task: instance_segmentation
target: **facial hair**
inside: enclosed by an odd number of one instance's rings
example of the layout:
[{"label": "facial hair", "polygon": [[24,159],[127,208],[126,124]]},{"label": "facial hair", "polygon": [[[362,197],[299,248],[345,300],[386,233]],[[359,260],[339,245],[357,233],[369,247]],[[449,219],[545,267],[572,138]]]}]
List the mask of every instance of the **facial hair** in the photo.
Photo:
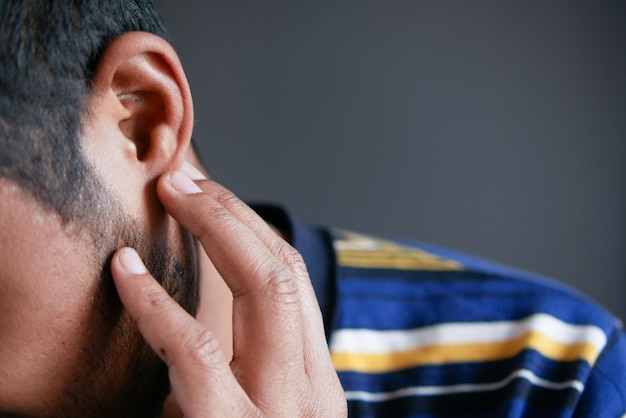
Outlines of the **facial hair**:
[{"label": "facial hair", "polygon": [[78,363],[83,366],[74,373],[74,377],[66,389],[64,399],[51,409],[51,416],[78,417],[158,417],[169,389],[169,383],[166,366],[147,344],[121,304],[113,283],[110,268],[111,257],[115,250],[124,246],[133,247],[139,254],[150,272],[175,300],[191,314],[195,315],[199,301],[197,263],[193,238],[178,225],[178,242],[169,247],[150,238],[144,226],[126,216],[112,198],[106,206],[114,209],[107,212],[107,220],[101,223],[95,241],[99,243],[94,252],[98,267],[91,316],[93,320],[89,332],[82,336],[82,357]]}]

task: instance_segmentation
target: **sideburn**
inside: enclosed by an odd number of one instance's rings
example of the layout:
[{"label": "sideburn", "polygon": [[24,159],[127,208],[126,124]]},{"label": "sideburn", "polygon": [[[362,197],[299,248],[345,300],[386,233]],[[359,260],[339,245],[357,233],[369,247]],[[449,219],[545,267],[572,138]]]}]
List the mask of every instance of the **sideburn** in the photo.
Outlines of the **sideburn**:
[{"label": "sideburn", "polygon": [[91,316],[93,325],[88,333],[82,337],[83,357],[77,363],[83,366],[76,373],[70,387],[66,388],[65,399],[53,415],[89,417],[159,417],[164,400],[169,391],[168,369],[147,344],[135,324],[124,309],[118,296],[111,275],[110,264],[113,253],[120,247],[129,246],[137,250],[152,275],[183,308],[195,316],[199,301],[199,281],[196,253],[191,235],[181,229],[180,240],[174,248],[161,248],[151,241],[140,225],[125,216],[120,207],[107,193],[102,193],[96,206],[102,210],[106,208],[106,215],[90,219],[100,226],[95,231],[92,224],[89,228],[94,242],[94,260],[99,270],[95,284]]}]

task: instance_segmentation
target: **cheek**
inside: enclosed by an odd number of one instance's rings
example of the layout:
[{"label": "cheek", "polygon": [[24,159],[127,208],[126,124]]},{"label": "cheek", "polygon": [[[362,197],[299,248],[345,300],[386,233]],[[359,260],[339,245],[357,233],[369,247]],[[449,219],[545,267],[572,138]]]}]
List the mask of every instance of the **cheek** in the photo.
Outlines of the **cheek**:
[{"label": "cheek", "polygon": [[[18,410],[31,411],[31,407],[48,405],[58,399],[67,382],[72,379],[84,358],[84,344],[94,317],[93,308],[94,280],[90,280],[84,264],[73,263],[67,252],[72,246],[37,248],[38,244],[32,242],[18,254],[0,253],[0,365],[0,410]],[[80,250],[74,248],[74,257],[83,254]]]},{"label": "cheek", "polygon": [[76,373],[84,359],[83,347],[93,315],[86,306],[82,306],[72,297],[66,299],[70,307],[62,307],[55,303],[49,303],[52,292],[42,297],[16,298],[17,303],[3,301],[0,329],[2,340],[0,347],[0,362],[3,366],[0,371],[0,405],[5,405],[13,399],[28,399],[33,402],[45,404],[59,398],[63,389]]}]

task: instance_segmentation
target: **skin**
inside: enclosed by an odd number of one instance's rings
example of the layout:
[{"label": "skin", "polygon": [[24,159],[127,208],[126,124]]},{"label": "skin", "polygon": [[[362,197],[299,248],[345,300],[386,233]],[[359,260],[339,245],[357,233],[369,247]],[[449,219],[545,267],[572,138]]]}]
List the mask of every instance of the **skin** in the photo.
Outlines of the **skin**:
[{"label": "skin", "polygon": [[[131,33],[115,39],[105,51],[94,76],[82,130],[82,149],[105,191],[93,214],[99,229],[91,230],[77,220],[66,224],[12,182],[0,178],[0,416],[157,416],[167,389],[168,373],[173,397],[187,417],[214,416],[345,416],[345,399],[328,355],[320,313],[301,257],[232,194],[183,163],[188,154],[193,120],[193,108],[190,91],[177,55],[165,41],[151,34]],[[188,231],[196,237],[204,249],[199,262],[203,269],[202,302],[197,320],[187,312],[194,311],[194,295],[198,290],[195,251]],[[136,258],[137,251],[147,268]]]},{"label": "skin", "polygon": [[109,265],[113,252],[122,246],[131,245],[138,250],[161,284],[189,310],[195,310],[197,286],[195,253],[192,238],[167,213],[157,199],[155,182],[164,171],[181,166],[188,148],[193,118],[190,92],[179,61],[172,48],[158,37],[142,33],[131,33],[115,39],[104,53],[95,73],[82,128],[82,146],[85,157],[101,183],[102,191],[88,222],[84,224],[78,219],[66,224],[52,211],[45,208],[9,180],[0,179],[1,204],[0,307],[0,415],[13,414],[32,416],[156,416],[168,389],[166,368],[146,344],[116,297]]},{"label": "skin", "polygon": [[[2,337],[0,348],[0,381],[12,383],[1,385],[0,402],[3,410],[42,415],[46,410],[29,409],[20,399],[31,399],[44,405],[55,403],[62,395],[63,387],[67,385],[81,369],[85,360],[81,348],[88,338],[81,323],[92,322],[93,314],[90,307],[83,302],[90,299],[94,293],[94,284],[86,281],[75,286],[63,279],[74,276],[89,277],[93,268],[83,261],[91,259],[91,255],[80,242],[67,235],[56,217],[44,211],[33,199],[12,183],[5,180],[0,183],[0,240],[3,244],[0,259],[1,282],[0,303],[2,310],[0,317],[0,333]],[[63,384],[53,385],[46,383],[54,380]],[[37,254],[37,262],[33,262],[33,254]]]},{"label": "skin", "polygon": [[[222,351],[227,359],[231,359],[233,354],[232,341],[233,336],[232,323],[233,307],[232,302],[233,296],[228,286],[212,262],[204,251],[199,251],[198,260],[200,276],[200,296],[201,302],[196,316],[197,320],[213,332],[219,343]],[[183,164],[182,171],[193,180],[205,180],[211,178],[197,157],[193,148],[190,147],[186,157],[187,164]],[[270,225],[274,232],[282,238],[284,238],[280,231]]]},{"label": "skin", "polygon": [[[0,332],[2,339],[0,346],[0,415],[12,414],[43,417],[48,416],[154,416],[158,412],[160,400],[167,390],[166,372],[156,357],[148,348],[117,300],[109,269],[102,268],[109,261],[97,259],[92,237],[79,227],[64,224],[54,215],[43,210],[37,202],[12,183],[4,180],[0,182],[0,193],[3,198],[0,207],[0,238],[5,245],[0,253]],[[153,269],[163,279],[164,274],[170,276],[161,281],[170,291],[177,275],[162,269],[173,264],[157,261],[165,258],[151,246],[145,248],[146,237],[134,236],[129,242],[138,243]],[[175,293],[177,299],[184,300],[190,289],[184,286]],[[114,247],[103,239],[100,245]]]},{"label": "skin", "polygon": [[[173,172],[161,178],[158,185],[159,197],[169,212],[198,239],[233,294],[233,361],[228,362],[215,335],[205,326],[182,310],[152,278],[132,249],[124,248],[117,252],[112,261],[112,271],[121,300],[152,348],[167,363],[173,393],[185,416],[273,416],[346,416],[346,406],[342,391],[327,350],[321,316],[305,266],[299,254],[283,240],[249,208],[230,192],[211,180],[199,180],[194,183],[182,172]],[[243,243],[247,251],[240,251]]]}]

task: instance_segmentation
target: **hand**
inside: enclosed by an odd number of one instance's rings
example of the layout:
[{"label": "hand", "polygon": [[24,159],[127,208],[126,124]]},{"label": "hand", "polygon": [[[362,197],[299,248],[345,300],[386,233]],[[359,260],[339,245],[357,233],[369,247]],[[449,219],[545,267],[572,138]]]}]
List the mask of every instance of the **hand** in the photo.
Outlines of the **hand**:
[{"label": "hand", "polygon": [[172,390],[185,417],[262,417],[346,416],[346,401],[328,352],[319,308],[301,256],[275,233],[249,208],[223,187],[210,180],[193,181],[180,171],[162,176],[157,185],[160,200],[171,215],[198,239],[233,293],[233,359],[229,365],[214,335],[180,307],[150,275],[134,250],[127,248],[119,250],[112,259],[111,268],[120,299],[150,346],[168,366]]}]

